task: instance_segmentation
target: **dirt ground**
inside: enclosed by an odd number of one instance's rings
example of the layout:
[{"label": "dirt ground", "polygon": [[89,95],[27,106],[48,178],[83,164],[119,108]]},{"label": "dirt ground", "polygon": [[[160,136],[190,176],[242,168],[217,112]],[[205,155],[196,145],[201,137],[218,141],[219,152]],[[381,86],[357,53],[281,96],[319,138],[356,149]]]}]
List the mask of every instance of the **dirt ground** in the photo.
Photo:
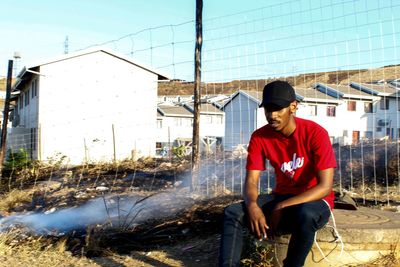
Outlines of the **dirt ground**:
[{"label": "dirt ground", "polygon": [[[188,162],[173,163],[147,162],[115,166],[108,165],[100,166],[86,166],[66,169],[40,168],[29,177],[2,179],[2,191],[0,202],[0,214],[6,218],[19,214],[37,213],[42,214],[80,206],[95,199],[108,197],[119,200],[134,195],[143,198],[153,195],[167,194],[168,198],[159,203],[158,215],[165,214],[160,218],[154,216],[132,227],[124,228],[113,228],[108,225],[90,225],[59,235],[52,230],[38,236],[25,231],[20,224],[4,230],[0,235],[0,266],[155,266],[217,266],[222,214],[223,208],[228,204],[240,201],[240,196],[230,194],[220,185],[216,184],[213,191],[206,195],[191,194],[188,186],[182,178],[187,177]],[[389,191],[383,187],[380,194],[357,190],[350,192],[358,204],[395,211],[400,204],[397,186],[393,186]],[[387,205],[387,194],[390,194],[391,206]]]}]

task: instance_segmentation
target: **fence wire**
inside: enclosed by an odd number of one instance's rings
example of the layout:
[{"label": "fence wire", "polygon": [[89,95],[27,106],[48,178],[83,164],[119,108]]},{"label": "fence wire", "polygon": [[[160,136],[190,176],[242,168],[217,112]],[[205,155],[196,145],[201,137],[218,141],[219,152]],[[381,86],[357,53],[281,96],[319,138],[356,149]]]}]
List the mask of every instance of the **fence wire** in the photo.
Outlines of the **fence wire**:
[{"label": "fence wire", "polygon": [[[204,144],[202,156],[200,182],[203,189],[202,194],[209,195],[221,186],[225,193],[240,194],[245,176],[246,149],[251,133],[266,123],[261,111],[257,106],[263,86],[270,80],[283,79],[292,83],[298,91],[311,92],[324,87],[326,94],[316,98],[306,94],[298,115],[319,122],[329,131],[335,151],[338,165],[335,175],[335,186],[339,192],[350,192],[365,201],[384,202],[398,201],[400,193],[400,156],[399,141],[400,127],[399,112],[400,66],[398,61],[399,43],[400,1],[348,1],[342,0],[320,1],[296,0],[266,6],[253,10],[211,18],[203,14],[203,38],[202,86],[201,93],[205,102],[210,102],[222,112],[224,117],[223,123],[213,124],[211,118],[218,113],[207,109],[201,119],[205,123],[202,129],[221,128],[223,133],[202,135],[203,140],[214,140]],[[176,148],[182,146],[189,147],[191,135],[178,135],[185,131],[182,125],[168,124],[167,115],[161,118],[164,123],[150,122],[135,123],[127,121],[123,124],[100,123],[110,122],[120,115],[116,109],[106,115],[88,114],[80,118],[87,121],[96,120],[99,124],[97,135],[85,134],[85,129],[75,129],[75,123],[80,115],[62,125],[67,129],[72,129],[70,138],[80,140],[70,144],[69,151],[79,151],[82,163],[112,162],[121,147],[130,147],[133,152],[136,144],[155,141],[156,163],[184,158]],[[171,94],[183,96],[191,93],[182,89],[193,87],[194,19],[177,25],[167,25],[142,30],[98,45],[104,46],[170,75],[175,82],[161,85]],[[38,153],[39,145],[40,125],[34,125],[10,133],[9,148],[15,151],[22,149],[31,153]],[[137,135],[130,139],[120,138],[133,128],[139,129],[150,124],[164,130],[164,135],[157,140],[153,136]],[[274,174],[269,163],[260,185],[260,191],[270,191],[274,185]],[[56,144],[63,141],[56,136],[51,136],[41,142]],[[371,89],[369,93],[363,92],[354,87],[352,83],[360,84]],[[135,111],[134,116],[158,111],[149,109]],[[50,162],[65,152],[60,151],[51,158],[41,158]],[[170,105],[183,106],[183,101],[168,101]],[[68,173],[71,167],[65,160],[62,165]],[[123,173],[116,168],[114,179]],[[47,127],[60,127],[51,122]],[[327,91],[338,92],[334,97]],[[29,112],[25,112],[23,116],[29,119]],[[94,160],[91,155],[101,155]],[[225,96],[217,99],[210,96]],[[364,108],[370,104],[371,110]],[[182,153],[190,153],[190,148]],[[114,144],[111,137],[114,133]]]}]

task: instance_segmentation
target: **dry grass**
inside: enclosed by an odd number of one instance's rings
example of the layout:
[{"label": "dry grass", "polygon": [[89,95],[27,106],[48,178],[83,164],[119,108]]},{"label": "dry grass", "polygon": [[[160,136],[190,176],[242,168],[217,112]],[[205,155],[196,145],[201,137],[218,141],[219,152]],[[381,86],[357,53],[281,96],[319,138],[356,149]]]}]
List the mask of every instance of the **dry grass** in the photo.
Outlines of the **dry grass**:
[{"label": "dry grass", "polygon": [[[218,220],[213,219],[214,224],[210,224],[210,218],[216,217],[216,205],[210,207],[210,200],[200,204],[198,208],[191,206],[196,212],[189,213],[179,219],[180,224],[171,224],[169,228],[154,228],[159,231],[148,239],[149,244],[156,239],[158,235],[173,236],[177,233],[184,238],[165,246],[161,243],[156,246],[148,246],[144,249],[132,249],[128,251],[118,251],[115,247],[119,244],[126,244],[133,241],[127,237],[124,241],[114,239],[106,244],[97,236],[90,233],[76,246],[71,245],[71,239],[67,242],[63,240],[31,237],[19,242],[14,233],[0,233],[0,266],[119,266],[205,266],[209,267],[217,265],[218,257],[219,235],[215,229],[209,234],[197,235],[183,234],[179,231],[187,228],[193,231],[201,228],[200,224],[214,229]],[[18,188],[2,195],[0,199],[0,210],[11,215],[15,212],[32,211],[43,211],[53,207],[59,209],[72,206],[77,206],[91,198],[98,197],[103,194],[95,189],[99,185],[104,185],[112,189],[113,193],[121,195],[125,193],[148,194],[147,189],[162,190],[175,181],[175,174],[184,174],[188,166],[187,162],[164,162],[159,159],[143,159],[138,161],[125,161],[116,163],[90,164],[77,167],[64,169],[58,166],[43,167],[35,178],[34,183],[27,183],[22,187],[18,184]],[[268,260],[268,252],[255,248],[242,264],[246,266],[259,267],[271,266]],[[352,192],[352,196],[362,200],[364,196],[368,200],[373,200],[376,192],[367,185],[362,191],[360,187]],[[392,265],[393,258],[386,257],[368,266],[398,266]],[[400,201],[397,188],[394,186],[389,188],[390,199],[396,203]],[[210,186],[216,193],[215,197],[228,194],[217,183],[215,187]],[[385,203],[387,188],[379,188],[378,201]],[[182,227],[183,219],[192,221],[186,227]],[[134,180],[124,179],[137,175]],[[138,174],[151,174],[142,177]],[[203,209],[208,212],[198,212]],[[26,207],[35,207],[30,210]],[[83,200],[82,194],[86,196]]]},{"label": "dry grass", "polygon": [[11,210],[23,205],[24,204],[31,203],[32,201],[33,191],[31,190],[21,190],[15,189],[11,191],[2,196],[0,200],[0,212],[8,212]]},{"label": "dry grass", "polygon": [[[387,79],[397,79],[400,72],[400,65],[396,65],[394,66],[389,66],[373,69],[347,70],[341,70],[329,72],[302,74],[296,76],[280,77],[297,87],[311,87],[318,82],[329,84],[347,84],[352,81],[355,82],[369,82]],[[230,94],[237,91],[240,88],[250,90],[262,91],[265,84],[272,80],[267,79],[260,80],[236,80],[224,83],[208,84],[203,84],[201,89],[204,95],[210,93],[209,87],[218,87],[218,93],[225,94]],[[171,81],[173,82],[163,82],[158,84],[158,95],[193,95],[193,83]]]},{"label": "dry grass", "polygon": [[14,230],[14,231],[0,233],[0,266],[8,266],[6,267],[15,266],[67,266],[100,266],[85,257],[74,257],[71,253],[66,250],[65,240],[61,240],[54,244],[50,244],[40,237],[26,237],[21,240],[21,234]]}]

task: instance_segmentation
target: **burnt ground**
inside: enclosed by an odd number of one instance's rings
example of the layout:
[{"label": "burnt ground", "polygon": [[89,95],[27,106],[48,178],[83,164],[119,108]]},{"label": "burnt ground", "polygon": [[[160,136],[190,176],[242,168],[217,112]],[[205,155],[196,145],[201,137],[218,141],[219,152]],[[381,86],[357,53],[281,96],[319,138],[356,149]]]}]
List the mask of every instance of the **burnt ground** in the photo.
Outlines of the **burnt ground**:
[{"label": "burnt ground", "polygon": [[[21,202],[0,213],[9,218],[16,214],[49,214],[83,205],[100,199],[118,201],[123,200],[130,201],[134,195],[134,203],[163,196],[162,201],[152,205],[149,209],[155,209],[155,214],[141,218],[128,219],[111,214],[103,223],[89,224],[81,223],[78,228],[66,231],[47,229],[38,234],[43,235],[42,242],[53,243],[64,240],[68,251],[79,257],[83,255],[92,259],[101,266],[172,266],[216,266],[217,260],[222,214],[224,206],[239,200],[239,196],[225,194],[224,190],[205,196],[190,192],[187,181],[188,163],[183,161],[173,163],[148,161],[150,162],[129,163],[116,167],[111,165],[99,166],[84,166],[66,169],[62,168],[57,169],[46,167],[38,168],[31,177],[2,179],[4,191],[20,190],[32,195],[31,201]],[[137,262],[123,265],[114,259],[116,254],[122,257],[136,258]],[[22,232],[37,235],[31,227],[16,223],[10,226],[20,228]],[[19,242],[24,242],[23,237]],[[9,190],[10,184],[13,189]],[[172,261],[168,264],[162,263]],[[123,208],[121,203],[121,213]]]},{"label": "burnt ground", "polygon": [[[32,200],[19,203],[2,212],[3,216],[9,217],[15,214],[56,212],[73,207],[78,207],[97,199],[112,200],[118,204],[117,209],[124,209],[122,203],[135,195],[135,203],[163,196],[162,200],[150,207],[150,216],[127,221],[119,214],[110,215],[103,223],[89,224],[81,223],[78,228],[60,233],[51,229],[43,233],[43,242],[53,243],[61,240],[65,241],[67,248],[73,255],[89,257],[100,266],[216,266],[217,260],[223,208],[229,204],[240,201],[240,196],[232,194],[217,183],[211,191],[199,190],[203,193],[191,193],[187,181],[190,167],[188,161],[165,162],[150,159],[142,162],[126,162],[116,166],[112,164],[74,167],[69,169],[44,166],[39,167],[27,177],[2,179],[3,191],[22,190],[32,195]],[[369,191],[360,192],[359,188],[350,192],[357,205],[378,208],[387,207],[386,188],[380,186],[378,195]],[[391,204],[394,208],[400,205],[399,195],[395,186],[391,192]],[[365,185],[366,189],[376,186],[367,179]],[[120,261],[129,261],[126,264]]]}]

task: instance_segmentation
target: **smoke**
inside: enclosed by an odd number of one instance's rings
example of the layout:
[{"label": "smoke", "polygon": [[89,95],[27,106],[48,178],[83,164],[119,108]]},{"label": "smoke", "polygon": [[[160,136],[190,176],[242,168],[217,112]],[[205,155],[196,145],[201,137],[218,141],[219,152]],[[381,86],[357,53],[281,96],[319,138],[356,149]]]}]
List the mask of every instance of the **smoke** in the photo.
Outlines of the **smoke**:
[{"label": "smoke", "polygon": [[147,220],[154,219],[161,219],[175,214],[187,208],[192,205],[194,201],[193,197],[186,193],[176,193],[179,191],[175,190],[170,192],[163,192],[148,196],[136,196],[138,195],[124,196],[100,197],[89,201],[85,204],[78,207],[68,208],[51,212],[24,214],[20,214],[0,219],[0,231],[5,231],[11,228],[16,227],[25,228],[29,233],[40,235],[62,235],[77,230],[84,230],[89,226],[102,225],[108,227],[124,229],[132,229],[136,226],[143,223]]},{"label": "smoke", "polygon": [[[84,231],[90,226],[98,226],[116,228],[123,230],[133,229],[138,225],[152,219],[162,219],[168,217],[173,216],[193,205],[198,197],[203,199],[232,193],[239,194],[242,192],[242,186],[245,176],[245,168],[243,159],[236,159],[228,160],[226,159],[222,161],[212,160],[201,165],[199,171],[198,182],[199,186],[196,190],[196,195],[190,193],[188,188],[191,174],[186,174],[189,176],[182,176],[180,180],[175,182],[175,188],[168,191],[163,191],[150,195],[122,195],[105,196],[93,199],[80,206],[57,210],[54,208],[46,212],[38,213],[23,213],[7,217],[0,219],[0,231],[4,231],[16,227],[24,229],[31,234],[44,235],[63,235],[73,231]],[[267,185],[264,181],[261,187],[266,189]]]}]

